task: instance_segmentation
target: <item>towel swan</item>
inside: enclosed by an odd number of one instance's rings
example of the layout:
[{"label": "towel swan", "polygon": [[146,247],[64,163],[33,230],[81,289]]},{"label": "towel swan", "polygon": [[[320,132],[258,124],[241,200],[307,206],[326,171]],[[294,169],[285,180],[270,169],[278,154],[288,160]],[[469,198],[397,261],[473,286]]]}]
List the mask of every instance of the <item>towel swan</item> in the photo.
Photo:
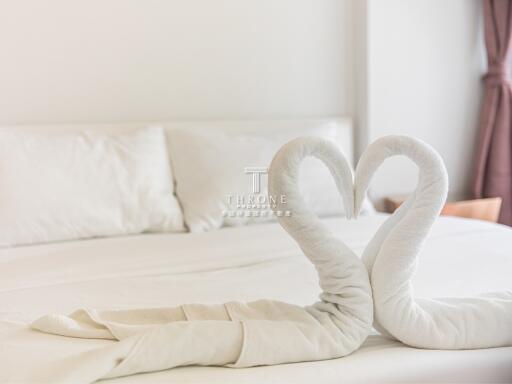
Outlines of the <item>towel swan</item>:
[{"label": "towel swan", "polygon": [[355,174],[355,212],[359,211],[365,194],[373,174],[387,157],[404,154],[420,168],[417,189],[381,227],[367,246],[361,257],[368,269],[373,290],[375,327],[385,335],[389,335],[408,345],[420,348],[445,349],[464,349],[512,346],[512,292],[495,293],[469,298],[420,299],[414,297],[411,283],[420,250],[430,229],[441,210],[447,196],[448,184],[447,174],[442,159],[434,149],[419,140],[403,136],[389,136],[379,139],[369,146],[358,163]]},{"label": "towel swan", "polygon": [[[54,382],[91,382],[101,379],[172,368],[184,365],[223,365],[243,367],[335,358],[347,355],[359,348],[371,330],[373,321],[373,304],[369,279],[365,266],[354,253],[328,231],[315,215],[307,209],[298,190],[299,167],[304,157],[313,156],[322,160],[332,173],[350,216],[353,212],[354,200],[352,183],[352,171],[347,161],[335,144],[320,138],[299,138],[285,145],[276,155],[271,165],[269,175],[269,194],[276,197],[276,204],[273,208],[278,214],[278,221],[295,240],[317,269],[322,293],[319,302],[305,308],[276,301],[264,300],[248,303],[233,302],[216,305],[183,305],[179,307],[117,311],[79,310],[68,316],[58,315],[44,316],[33,323],[32,328],[49,333],[73,337],[121,340],[115,344],[67,358],[66,362],[60,361],[54,366],[46,366],[35,374],[37,380],[48,379]],[[281,210],[292,211],[291,216],[279,216]]]}]

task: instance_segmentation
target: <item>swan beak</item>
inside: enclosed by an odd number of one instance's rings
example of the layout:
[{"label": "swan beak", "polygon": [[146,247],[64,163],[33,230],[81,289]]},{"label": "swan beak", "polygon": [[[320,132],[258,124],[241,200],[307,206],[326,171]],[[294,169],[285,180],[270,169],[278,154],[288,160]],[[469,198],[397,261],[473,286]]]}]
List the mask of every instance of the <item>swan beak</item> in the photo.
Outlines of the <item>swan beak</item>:
[{"label": "swan beak", "polygon": [[361,204],[362,206],[360,199],[359,200],[358,196],[355,196],[354,202],[354,206],[353,215],[354,219],[359,219],[361,208]]}]

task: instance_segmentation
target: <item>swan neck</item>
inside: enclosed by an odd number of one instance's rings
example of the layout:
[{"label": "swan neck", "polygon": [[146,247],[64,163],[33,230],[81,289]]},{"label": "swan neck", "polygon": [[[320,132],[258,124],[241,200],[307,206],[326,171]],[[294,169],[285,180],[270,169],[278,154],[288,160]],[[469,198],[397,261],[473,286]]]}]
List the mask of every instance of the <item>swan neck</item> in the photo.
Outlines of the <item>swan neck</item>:
[{"label": "swan neck", "polygon": [[300,165],[306,157],[315,157],[323,162],[327,166],[335,180],[338,189],[342,197],[347,215],[351,216],[353,211],[352,172],[348,162],[337,146],[333,142],[321,138],[311,137],[295,139],[281,148],[272,161],[269,172],[269,189],[270,199],[276,203],[272,208],[279,222],[302,247],[321,244],[328,237],[332,237],[331,233],[321,222],[315,213],[310,210],[303,198],[299,189]]}]

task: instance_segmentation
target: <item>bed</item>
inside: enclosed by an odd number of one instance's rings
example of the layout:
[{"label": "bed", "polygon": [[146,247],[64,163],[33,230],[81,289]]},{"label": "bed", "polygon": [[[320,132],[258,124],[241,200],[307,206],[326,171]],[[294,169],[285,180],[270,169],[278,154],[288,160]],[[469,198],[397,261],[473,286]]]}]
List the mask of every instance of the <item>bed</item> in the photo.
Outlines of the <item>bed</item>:
[{"label": "bed", "polygon": [[[47,335],[26,329],[23,324],[49,312],[67,313],[78,307],[109,308],[131,308],[167,306],[190,302],[213,303],[231,300],[252,300],[264,297],[300,304],[312,303],[319,293],[315,271],[297,246],[276,223],[238,227],[200,234],[157,234],[61,243],[4,250],[0,251],[0,300],[2,304],[0,340],[0,382],[9,381],[10,375],[37,364],[61,358],[71,351],[78,352],[103,345],[108,341],[80,340]],[[310,383],[359,382],[512,382],[512,348],[464,351],[434,351],[414,349],[372,334],[360,350],[348,357],[329,361],[244,369],[189,367],[113,380],[114,382],[239,383],[282,382]],[[467,295],[489,290],[502,290],[510,287],[512,237],[508,228],[483,222],[444,217],[436,223],[422,256],[415,284],[417,294],[422,296]],[[351,223],[337,218],[325,220],[329,226],[343,237],[354,250],[360,252],[385,215],[375,215]],[[492,250],[485,244],[493,244]]]},{"label": "bed", "polygon": [[[104,340],[83,340],[49,335],[28,329],[26,324],[47,313],[68,313],[77,308],[122,309],[149,307],[165,307],[188,303],[217,303],[233,300],[247,301],[266,298],[304,305],[314,302],[319,294],[318,282],[314,269],[294,242],[276,222],[270,222],[215,230],[203,233],[173,233],[145,234],[24,246],[0,249],[0,382],[15,382],[20,372],[61,359],[71,354],[100,347],[112,342]],[[447,351],[414,349],[383,337],[374,332],[359,350],[345,358],[324,361],[242,369],[211,367],[187,367],[111,380],[120,383],[248,383],[431,382],[512,382],[512,347],[461,351]],[[512,233],[508,227],[472,220],[442,217],[436,223],[421,255],[420,266],[414,282],[417,296],[429,297],[473,295],[480,292],[510,289]],[[339,217],[325,218],[325,223],[359,254],[374,233],[387,216],[383,214],[373,214],[350,222]]]}]

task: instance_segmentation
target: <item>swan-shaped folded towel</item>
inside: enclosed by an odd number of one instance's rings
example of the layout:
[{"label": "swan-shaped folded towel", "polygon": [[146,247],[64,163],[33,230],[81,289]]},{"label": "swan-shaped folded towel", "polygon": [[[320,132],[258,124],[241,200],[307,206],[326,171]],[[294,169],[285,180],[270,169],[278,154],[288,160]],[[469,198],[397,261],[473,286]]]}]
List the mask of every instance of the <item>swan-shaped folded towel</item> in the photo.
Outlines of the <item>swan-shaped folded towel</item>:
[{"label": "swan-shaped folded towel", "polygon": [[[233,302],[217,305],[184,305],[175,308],[114,311],[80,310],[68,316],[49,315],[34,321],[32,328],[49,333],[73,337],[114,339],[121,340],[112,345],[68,358],[66,362],[60,361],[55,367],[47,366],[35,373],[38,380],[46,379],[55,382],[92,382],[96,380],[170,368],[185,365],[227,365],[235,367],[244,367],[335,358],[350,354],[362,344],[371,330],[373,319],[373,306],[369,278],[365,266],[357,256],[327,230],[314,214],[307,209],[298,190],[299,167],[304,157],[313,156],[323,161],[331,171],[348,211],[352,213],[354,205],[351,168],[340,150],[331,142],[318,138],[299,138],[285,145],[276,155],[271,165],[269,175],[269,194],[276,203],[274,209],[281,224],[296,241],[317,270],[322,291],[320,301],[308,307],[267,300],[245,303]],[[290,211],[292,215],[280,215],[279,211]]]},{"label": "swan-shaped folded towel", "polygon": [[[512,346],[512,292],[493,293],[471,298],[457,298],[423,299],[414,297],[411,279],[415,271],[418,255],[427,236],[446,199],[448,186],[447,174],[442,159],[435,150],[423,142],[413,138],[401,136],[389,136],[379,139],[369,146],[358,163],[355,174],[356,202],[356,213],[360,208],[367,188],[374,173],[386,158],[397,155],[404,155],[413,161],[420,168],[417,188],[404,204],[382,225],[364,251],[362,258],[368,269],[373,290],[375,326],[378,330],[399,340],[405,344],[420,348],[445,349],[464,349]],[[485,254],[481,261],[485,263]]]}]

